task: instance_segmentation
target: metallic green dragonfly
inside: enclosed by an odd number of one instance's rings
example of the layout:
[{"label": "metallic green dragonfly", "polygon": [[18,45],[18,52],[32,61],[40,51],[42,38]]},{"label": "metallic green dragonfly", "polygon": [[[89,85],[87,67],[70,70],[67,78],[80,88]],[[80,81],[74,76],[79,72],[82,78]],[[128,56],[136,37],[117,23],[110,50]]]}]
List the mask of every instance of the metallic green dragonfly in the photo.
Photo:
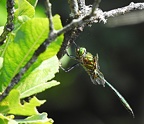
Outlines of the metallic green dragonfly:
[{"label": "metallic green dragonfly", "polygon": [[[98,61],[98,54],[95,56],[94,56],[90,53],[85,50],[87,49],[83,47],[79,47],[74,43],[76,45],[76,49],[75,51],[76,55],[74,56],[68,54],[68,51],[67,54],[68,56],[73,59],[79,62],[77,63],[71,67],[66,70],[65,71],[67,72],[73,69],[75,66],[80,65],[83,67],[90,77],[90,78],[94,85],[95,84],[102,85],[104,88],[106,84],[108,86],[114,91],[114,92],[118,97],[121,102],[124,106],[131,114],[134,118],[134,114],[132,109],[128,103],[125,99],[111,84],[105,80],[104,76],[100,71],[100,67]],[[63,67],[62,69],[64,70]]]}]

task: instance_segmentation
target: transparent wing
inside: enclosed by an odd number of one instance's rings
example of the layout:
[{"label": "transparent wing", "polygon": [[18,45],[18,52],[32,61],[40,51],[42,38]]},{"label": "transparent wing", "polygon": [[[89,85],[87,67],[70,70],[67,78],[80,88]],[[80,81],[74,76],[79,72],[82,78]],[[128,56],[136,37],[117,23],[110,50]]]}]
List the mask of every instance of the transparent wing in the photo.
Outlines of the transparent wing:
[{"label": "transparent wing", "polygon": [[103,85],[104,88],[105,86],[105,80],[103,75],[99,70],[95,70],[94,73],[94,75],[90,75],[90,78],[94,85],[95,84]]},{"label": "transparent wing", "polygon": [[99,69],[100,69],[99,62],[98,63],[99,57],[97,53],[95,57],[95,59],[94,57],[96,64],[96,68]]}]

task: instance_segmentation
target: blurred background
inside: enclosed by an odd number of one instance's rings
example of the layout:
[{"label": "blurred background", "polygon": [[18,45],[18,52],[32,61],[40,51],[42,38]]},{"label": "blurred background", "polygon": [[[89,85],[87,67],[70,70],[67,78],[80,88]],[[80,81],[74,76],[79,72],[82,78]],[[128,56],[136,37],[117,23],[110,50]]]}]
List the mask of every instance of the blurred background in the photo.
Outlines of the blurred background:
[{"label": "blurred background", "polygon": [[[101,23],[93,24],[92,27],[86,27],[85,29],[77,39],[76,42],[79,46],[83,46],[90,52],[94,55],[99,54],[99,62],[101,69],[101,71],[104,75],[106,80],[112,84],[124,97],[128,102],[134,111],[135,117],[134,119],[122,105],[117,97],[110,88],[106,86],[105,88],[99,85],[93,85],[88,75],[82,67],[80,66],[67,73],[63,72],[62,70],[57,74],[55,79],[61,82],[59,86],[49,89],[43,93],[39,94],[38,97],[40,99],[47,99],[47,102],[42,106],[38,108],[40,112],[46,111],[49,115],[49,117],[53,118],[56,124],[144,124],[144,89],[143,91],[144,83],[144,19],[144,11],[136,11],[125,15],[113,18],[108,19],[108,23],[106,24]],[[58,14],[61,16],[62,22],[64,26],[66,21],[69,15],[69,10],[67,0],[51,0],[53,12],[53,15]],[[103,0],[100,4],[100,8],[104,11],[108,11],[116,8],[125,6],[132,2],[131,0],[122,0],[115,2],[115,0]],[[44,1],[39,1],[38,5],[36,9],[36,17],[45,17],[45,8]],[[65,56],[62,61],[63,66],[67,68],[77,62],[71,60]],[[74,54],[74,44],[69,50],[69,54]],[[87,5],[92,4],[94,0],[86,0]],[[144,1],[140,0],[133,0],[133,2],[144,2]],[[2,6],[0,4],[0,11],[4,11]]]}]

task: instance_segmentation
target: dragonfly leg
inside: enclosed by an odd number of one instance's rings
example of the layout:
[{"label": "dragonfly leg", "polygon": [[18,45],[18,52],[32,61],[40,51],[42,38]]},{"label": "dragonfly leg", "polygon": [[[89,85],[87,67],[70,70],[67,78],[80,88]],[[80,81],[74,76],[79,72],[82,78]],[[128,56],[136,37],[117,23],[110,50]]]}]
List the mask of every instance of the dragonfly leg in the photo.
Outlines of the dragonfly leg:
[{"label": "dragonfly leg", "polygon": [[71,55],[66,51],[67,56],[71,58],[72,59],[73,59],[77,60],[75,56],[73,55]]},{"label": "dragonfly leg", "polygon": [[68,72],[75,68],[77,65],[78,67],[80,63],[75,63],[75,64],[66,69],[61,66],[60,67],[63,71]]}]

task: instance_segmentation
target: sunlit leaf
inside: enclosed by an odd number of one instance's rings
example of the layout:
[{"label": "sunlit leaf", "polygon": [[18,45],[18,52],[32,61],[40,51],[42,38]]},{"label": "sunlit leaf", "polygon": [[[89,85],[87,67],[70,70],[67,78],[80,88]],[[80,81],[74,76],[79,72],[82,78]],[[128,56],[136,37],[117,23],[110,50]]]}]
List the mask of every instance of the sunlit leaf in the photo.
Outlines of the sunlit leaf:
[{"label": "sunlit leaf", "polygon": [[0,109],[1,113],[5,114],[9,114],[7,113],[12,114],[21,115],[25,115],[25,116],[38,114],[38,112],[36,108],[38,106],[39,106],[45,102],[45,100],[41,100],[41,101],[39,100],[35,97],[32,98],[29,102],[25,102],[23,106],[20,102],[20,93],[16,90],[12,90],[8,96],[0,103]]},{"label": "sunlit leaf", "polygon": [[35,13],[34,7],[26,0],[17,0],[17,5],[18,7],[15,13],[15,18],[19,17],[17,16],[22,16],[23,15],[27,16],[31,18],[34,17]]},{"label": "sunlit leaf", "polygon": [[3,64],[3,57],[0,57],[0,70],[2,68]]},{"label": "sunlit leaf", "polygon": [[43,113],[35,115],[34,115],[23,120],[17,120],[18,123],[22,123],[31,124],[53,124],[54,121],[50,118],[47,118],[47,113]]},{"label": "sunlit leaf", "polygon": [[[15,120],[13,120],[13,118],[11,118],[11,116],[5,116],[3,114],[0,113],[0,124],[19,124]],[[13,117],[13,116],[12,117]]]},{"label": "sunlit leaf", "polygon": [[[32,55],[36,49],[37,49],[41,42],[42,43],[44,41],[47,36],[48,35],[44,32],[48,32],[48,29],[44,26],[48,24],[47,19],[34,18],[36,19],[29,20],[23,25],[22,25],[20,29],[15,36],[14,41],[11,41],[10,45],[9,45],[5,51],[4,56],[4,61],[3,65],[4,65],[2,69],[2,73],[0,76],[0,82],[4,82],[7,84],[8,84],[14,75],[19,71],[21,67],[23,67],[26,63],[32,56]],[[38,22],[40,23],[37,23]]]},{"label": "sunlit leaf", "polygon": [[38,1],[39,0],[27,0],[31,5],[35,7]]},{"label": "sunlit leaf", "polygon": [[[0,82],[0,87],[4,87],[8,85],[10,81],[17,72],[19,72],[20,68],[24,66],[32,56],[34,52],[47,37],[48,33],[48,22],[47,18],[34,18],[30,20],[29,20],[20,27],[22,28],[19,29],[14,37],[14,41],[11,41],[4,52],[4,61],[1,75],[0,76]],[[39,66],[42,61],[47,59],[53,56],[58,52],[63,40],[63,36],[59,36],[55,41],[51,43],[46,51],[42,54],[40,56],[34,65],[31,67],[26,75],[27,75],[34,69],[38,66]],[[55,16],[53,20],[54,20],[55,27],[56,29],[60,29],[61,28],[61,24],[59,16]]]},{"label": "sunlit leaf", "polygon": [[25,79],[20,82],[17,88],[20,92],[20,97],[22,98],[27,97],[32,95],[43,91],[54,86],[58,85],[60,83],[54,80],[47,82],[47,81],[52,79],[55,75],[54,75],[57,71],[58,73],[59,66],[59,62],[56,56],[55,56],[51,58],[42,62],[40,66],[30,73],[30,75],[28,75]]}]

